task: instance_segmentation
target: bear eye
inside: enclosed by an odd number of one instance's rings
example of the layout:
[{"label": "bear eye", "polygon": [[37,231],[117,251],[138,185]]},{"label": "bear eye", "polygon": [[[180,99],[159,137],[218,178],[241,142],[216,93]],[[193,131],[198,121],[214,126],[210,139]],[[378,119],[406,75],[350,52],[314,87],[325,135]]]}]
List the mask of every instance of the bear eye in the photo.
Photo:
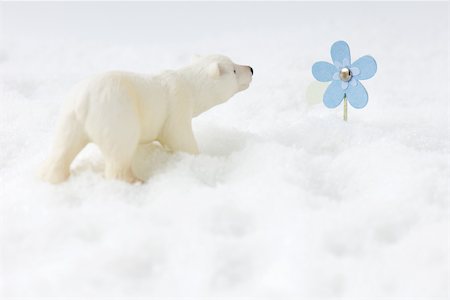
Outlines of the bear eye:
[{"label": "bear eye", "polygon": [[236,70],[233,70],[234,74],[236,74]]}]

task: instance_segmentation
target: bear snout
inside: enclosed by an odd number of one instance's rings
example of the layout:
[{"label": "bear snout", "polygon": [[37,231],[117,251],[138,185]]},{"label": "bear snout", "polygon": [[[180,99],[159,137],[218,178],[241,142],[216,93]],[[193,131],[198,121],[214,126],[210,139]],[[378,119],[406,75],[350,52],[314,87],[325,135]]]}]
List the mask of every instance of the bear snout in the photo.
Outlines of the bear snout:
[{"label": "bear snout", "polygon": [[252,75],[254,74],[253,68],[249,66],[248,66]]}]

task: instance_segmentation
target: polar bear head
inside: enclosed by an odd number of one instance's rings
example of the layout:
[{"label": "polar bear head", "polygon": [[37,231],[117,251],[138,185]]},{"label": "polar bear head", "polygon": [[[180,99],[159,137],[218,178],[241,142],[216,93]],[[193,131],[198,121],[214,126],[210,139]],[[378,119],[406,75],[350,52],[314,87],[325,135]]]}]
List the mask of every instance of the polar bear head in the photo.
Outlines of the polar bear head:
[{"label": "polar bear head", "polygon": [[199,57],[194,58],[193,67],[200,80],[199,85],[199,96],[196,100],[201,107],[200,111],[196,113],[196,115],[214,106],[226,101],[235,94],[248,88],[253,76],[253,70],[250,66],[234,64],[228,57],[221,55],[211,55],[207,56]]}]

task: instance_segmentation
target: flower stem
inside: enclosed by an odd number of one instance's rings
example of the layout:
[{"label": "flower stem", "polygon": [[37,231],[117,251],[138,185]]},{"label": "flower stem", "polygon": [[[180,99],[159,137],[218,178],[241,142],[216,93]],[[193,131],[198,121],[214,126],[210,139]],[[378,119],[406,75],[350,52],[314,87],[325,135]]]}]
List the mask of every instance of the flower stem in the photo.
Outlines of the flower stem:
[{"label": "flower stem", "polygon": [[344,107],[343,120],[346,121],[347,121],[347,101],[345,93],[344,96]]}]

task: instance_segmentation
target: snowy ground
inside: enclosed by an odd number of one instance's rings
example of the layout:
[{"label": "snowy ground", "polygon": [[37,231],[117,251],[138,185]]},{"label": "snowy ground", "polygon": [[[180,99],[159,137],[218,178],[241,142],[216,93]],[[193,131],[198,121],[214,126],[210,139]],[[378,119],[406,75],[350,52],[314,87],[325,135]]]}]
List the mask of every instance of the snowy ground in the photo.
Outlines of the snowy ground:
[{"label": "snowy ground", "polygon": [[[275,3],[67,4],[0,3],[2,34],[0,40],[0,246],[0,297],[67,296],[253,297],[270,298],[351,297],[412,298],[449,297],[449,137],[448,3],[433,3]],[[48,152],[57,116],[66,92],[76,81],[95,73],[113,69],[155,73],[163,69],[183,66],[193,54],[222,53],[256,70],[252,87],[223,105],[197,118],[194,125],[202,155],[168,154],[153,145],[142,147],[133,167],[149,181],[139,187],[102,179],[103,160],[94,145],[86,148],[73,164],[73,177],[58,187],[39,182],[33,175]],[[316,60],[329,60],[329,46],[341,38],[350,44],[353,59],[371,53],[380,64],[376,77],[363,83],[369,92],[369,105],[363,110],[349,109],[349,123],[341,121],[342,109],[328,110],[314,97],[306,96],[313,81],[310,68]]]}]

